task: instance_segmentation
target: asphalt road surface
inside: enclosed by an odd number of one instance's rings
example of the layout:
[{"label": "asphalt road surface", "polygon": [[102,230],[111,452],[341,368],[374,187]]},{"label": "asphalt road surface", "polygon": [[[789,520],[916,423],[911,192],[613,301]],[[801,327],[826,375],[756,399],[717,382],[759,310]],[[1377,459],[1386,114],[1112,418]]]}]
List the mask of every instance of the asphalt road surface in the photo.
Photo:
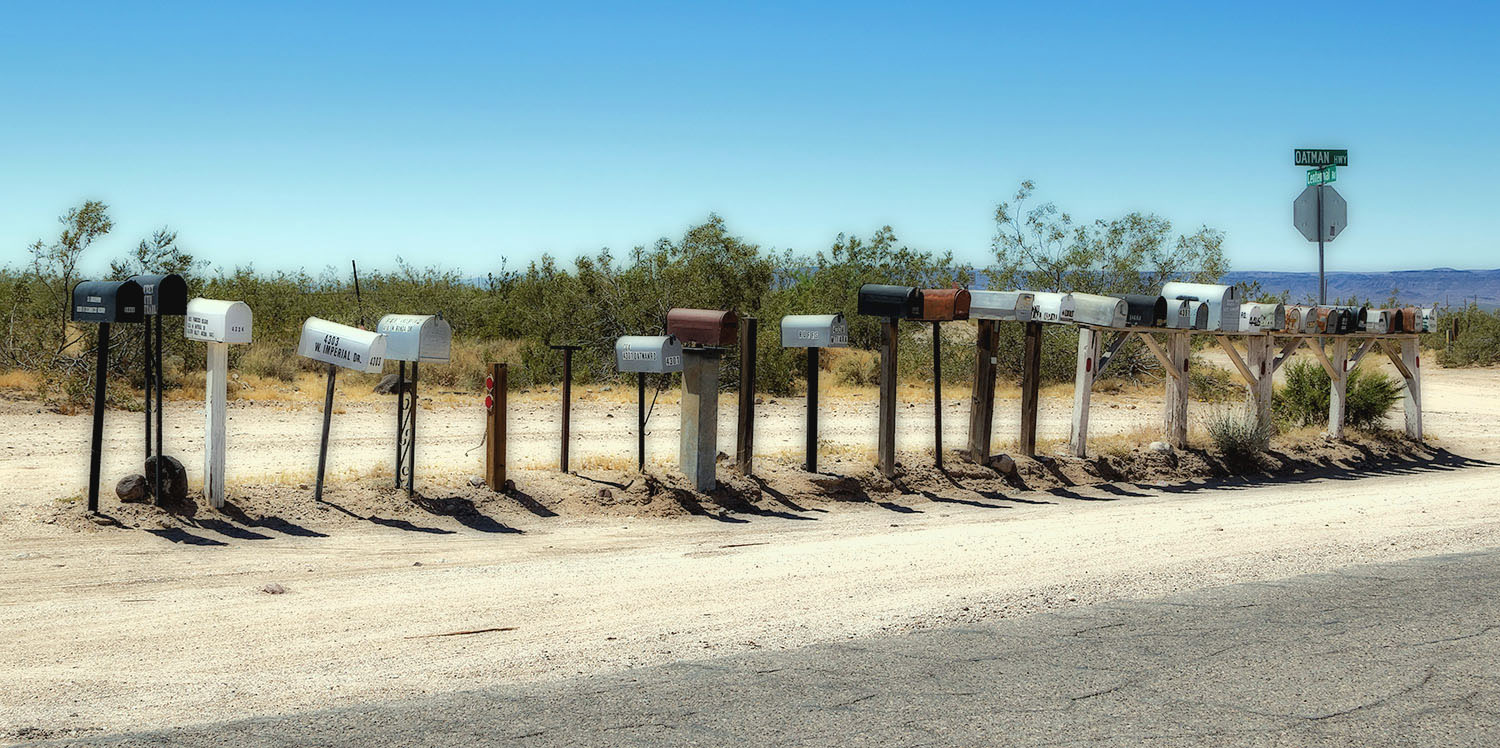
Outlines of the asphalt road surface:
[{"label": "asphalt road surface", "polygon": [[1154,600],[1117,602],[977,626],[945,629],[639,669],[615,674],[139,734],[96,737],[73,745],[295,746],[314,745],[403,746],[919,745],[1384,746],[1500,746],[1500,551],[1347,568],[1341,572],[1205,590]]}]

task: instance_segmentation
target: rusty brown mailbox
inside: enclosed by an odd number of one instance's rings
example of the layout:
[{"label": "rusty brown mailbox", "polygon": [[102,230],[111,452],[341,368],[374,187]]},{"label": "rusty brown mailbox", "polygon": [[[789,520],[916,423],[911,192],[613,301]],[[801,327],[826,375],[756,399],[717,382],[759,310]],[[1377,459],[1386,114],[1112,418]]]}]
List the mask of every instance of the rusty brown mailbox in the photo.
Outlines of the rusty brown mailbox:
[{"label": "rusty brown mailbox", "polygon": [[717,347],[736,345],[738,330],[738,316],[732,311],[675,308],[669,311],[667,317],[667,334],[674,336],[682,343]]},{"label": "rusty brown mailbox", "polygon": [[959,320],[967,320],[969,316],[971,297],[969,291],[951,287],[950,289],[922,289],[921,294],[922,312],[920,320],[933,322]]},{"label": "rusty brown mailbox", "polygon": [[1416,333],[1421,331],[1421,319],[1422,313],[1420,309],[1415,307],[1405,307],[1393,311],[1392,317],[1393,321],[1399,319],[1400,324],[1399,329],[1395,329],[1395,324],[1392,325],[1392,332]]}]

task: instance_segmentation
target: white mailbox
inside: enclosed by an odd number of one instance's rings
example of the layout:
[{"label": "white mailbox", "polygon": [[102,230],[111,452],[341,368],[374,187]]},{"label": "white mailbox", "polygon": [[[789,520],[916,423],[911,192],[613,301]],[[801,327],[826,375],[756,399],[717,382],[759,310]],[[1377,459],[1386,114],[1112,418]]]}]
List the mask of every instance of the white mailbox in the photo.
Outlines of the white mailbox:
[{"label": "white mailbox", "polygon": [[969,314],[971,319],[990,319],[1007,321],[1028,322],[1032,320],[1035,299],[1033,293],[1022,291],[970,291],[970,309]]},{"label": "white mailbox", "polygon": [[1376,309],[1372,308],[1366,310],[1365,332],[1376,334],[1387,334],[1390,330],[1391,311],[1384,309]]},{"label": "white mailbox", "polygon": [[299,355],[336,366],[366,373],[379,373],[383,367],[387,342],[386,336],[378,332],[363,330],[311,316],[304,322],[298,350]]},{"label": "white mailbox", "polygon": [[1240,323],[1238,329],[1243,332],[1265,332],[1281,330],[1285,323],[1286,309],[1282,304],[1274,303],[1248,303],[1240,305]]},{"label": "white mailbox", "polygon": [[212,343],[249,344],[252,340],[252,312],[249,306],[243,302],[196,298],[187,303],[184,325],[184,334],[187,339]]},{"label": "white mailbox", "polygon": [[1435,331],[1437,327],[1437,312],[1436,308],[1423,308],[1421,311],[1421,331],[1430,333]]},{"label": "white mailbox", "polygon": [[781,320],[782,347],[805,348],[848,347],[848,325],[842,314],[830,315],[786,315]]},{"label": "white mailbox", "polygon": [[667,373],[683,371],[682,345],[675,336],[623,336],[617,339],[615,347],[618,371],[625,373]]},{"label": "white mailbox", "polygon": [[1163,286],[1162,295],[1169,300],[1177,299],[1206,302],[1209,316],[1207,330],[1236,331],[1238,327],[1240,299],[1237,287],[1224,285],[1175,282],[1169,282]]},{"label": "white mailbox", "polygon": [[1128,313],[1128,303],[1120,297],[1081,293],[1071,294],[1074,305],[1073,319],[1074,323],[1106,327],[1121,328],[1125,327]]},{"label": "white mailbox", "polygon": [[1075,305],[1071,294],[1047,292],[1033,292],[1033,321],[1053,323],[1070,323],[1074,321]]},{"label": "white mailbox", "polygon": [[1307,334],[1317,332],[1318,322],[1317,310],[1313,307],[1304,305],[1288,307],[1287,325],[1285,327],[1286,332]]},{"label": "white mailbox", "polygon": [[1167,300],[1168,308],[1165,326],[1170,329],[1194,329],[1192,302],[1178,299]]},{"label": "white mailbox", "polygon": [[388,314],[381,318],[377,325],[377,332],[386,335],[385,359],[397,361],[446,363],[450,360],[452,333],[451,325],[439,315],[426,315]]},{"label": "white mailbox", "polygon": [[249,344],[252,339],[252,310],[244,302],[196,298],[188,302],[185,309],[184,334],[186,339],[207,342],[205,390],[206,422],[203,480],[204,493],[211,506],[221,508],[225,501],[225,476],[228,344]]}]

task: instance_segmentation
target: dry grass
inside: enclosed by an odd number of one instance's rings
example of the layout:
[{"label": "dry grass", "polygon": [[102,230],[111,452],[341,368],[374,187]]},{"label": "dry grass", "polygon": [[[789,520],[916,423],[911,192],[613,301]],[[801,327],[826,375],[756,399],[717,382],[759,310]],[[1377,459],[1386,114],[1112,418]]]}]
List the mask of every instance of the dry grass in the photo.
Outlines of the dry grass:
[{"label": "dry grass", "polygon": [[10,371],[0,372],[0,390],[13,390],[36,391],[41,382],[40,378],[33,372],[21,370],[12,370]]}]

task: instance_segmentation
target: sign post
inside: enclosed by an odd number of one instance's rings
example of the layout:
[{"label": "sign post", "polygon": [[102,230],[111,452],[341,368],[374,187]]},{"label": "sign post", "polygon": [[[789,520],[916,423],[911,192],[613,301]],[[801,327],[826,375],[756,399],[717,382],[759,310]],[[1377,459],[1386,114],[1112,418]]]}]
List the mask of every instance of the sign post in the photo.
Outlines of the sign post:
[{"label": "sign post", "polygon": [[504,493],[507,480],[506,469],[506,405],[508,366],[504,363],[491,363],[489,374],[485,381],[486,393],[484,399],[487,413],[486,422],[486,481],[492,491]]},{"label": "sign post", "polygon": [[1332,241],[1340,231],[1347,226],[1347,203],[1330,185],[1336,178],[1336,167],[1348,165],[1348,151],[1344,149],[1294,149],[1294,165],[1315,167],[1307,170],[1307,187],[1294,202],[1294,225],[1307,239],[1318,244],[1319,304],[1327,304],[1325,268],[1325,242]]},{"label": "sign post", "polygon": [[550,349],[563,351],[562,398],[562,420],[560,442],[560,472],[569,472],[569,454],[571,409],[572,359],[575,351],[580,350],[583,346],[571,345],[550,345]]}]

